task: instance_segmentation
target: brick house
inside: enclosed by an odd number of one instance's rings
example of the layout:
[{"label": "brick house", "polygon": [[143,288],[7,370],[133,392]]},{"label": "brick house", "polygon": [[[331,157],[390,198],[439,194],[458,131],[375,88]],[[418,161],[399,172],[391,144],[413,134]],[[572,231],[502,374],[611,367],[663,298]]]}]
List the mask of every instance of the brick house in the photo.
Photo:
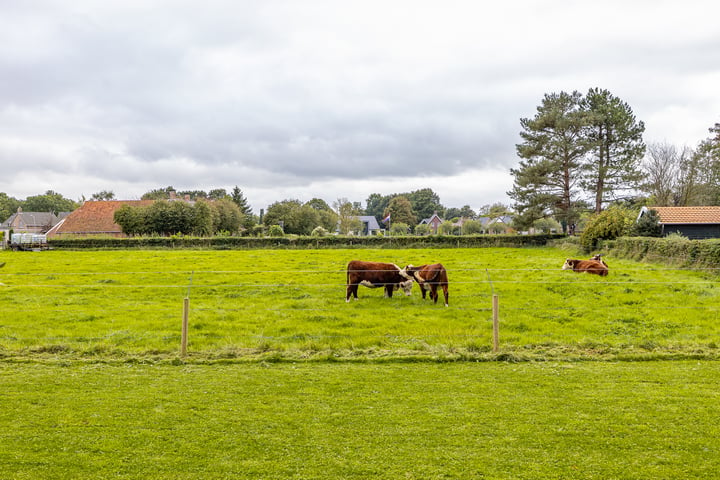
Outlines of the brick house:
[{"label": "brick house", "polygon": [[31,233],[44,234],[60,221],[60,219],[65,217],[68,213],[64,212],[57,216],[52,212],[23,212],[19,206],[17,212],[13,214],[6,220],[0,224],[0,230],[7,231],[11,230],[15,233]]},{"label": "brick house", "polygon": [[443,219],[438,216],[437,212],[434,212],[433,215],[428,218],[421,220],[420,225],[428,225],[435,235],[437,234],[439,226],[443,223]]}]

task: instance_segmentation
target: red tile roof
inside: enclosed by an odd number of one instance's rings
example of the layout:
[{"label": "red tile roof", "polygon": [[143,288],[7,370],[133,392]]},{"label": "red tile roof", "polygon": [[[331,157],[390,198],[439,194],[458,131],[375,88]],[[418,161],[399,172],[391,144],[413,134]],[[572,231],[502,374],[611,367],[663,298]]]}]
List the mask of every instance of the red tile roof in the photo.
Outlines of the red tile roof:
[{"label": "red tile roof", "polygon": [[68,215],[57,227],[48,232],[48,236],[75,235],[109,235],[118,236],[123,234],[120,226],[114,222],[114,214],[117,209],[124,205],[139,206],[146,206],[152,204],[154,200],[130,200],[128,201],[87,201],[80,207]]},{"label": "red tile roof", "polygon": [[656,210],[660,217],[660,223],[665,224],[720,224],[720,206],[695,206],[693,207],[648,207],[648,209]]}]

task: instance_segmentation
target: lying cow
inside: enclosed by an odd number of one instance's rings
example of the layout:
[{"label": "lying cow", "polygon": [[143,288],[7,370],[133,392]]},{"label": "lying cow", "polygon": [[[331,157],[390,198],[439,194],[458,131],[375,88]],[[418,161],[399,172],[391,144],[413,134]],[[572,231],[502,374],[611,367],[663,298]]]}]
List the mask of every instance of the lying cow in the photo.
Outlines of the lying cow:
[{"label": "lying cow", "polygon": [[576,272],[585,272],[602,276],[608,275],[608,267],[602,261],[594,260],[586,260],[570,259],[568,258],[562,268],[564,270],[572,270]]},{"label": "lying cow", "polygon": [[413,277],[406,273],[404,269],[400,269],[397,265],[389,263],[371,262],[359,261],[355,260],[350,262],[347,267],[347,281],[346,302],[349,302],[351,295],[356,299],[358,298],[357,292],[360,285],[372,288],[384,287],[386,298],[392,297],[393,291],[398,290],[402,288],[407,296],[411,295],[413,281]]},{"label": "lying cow", "polygon": [[443,289],[445,304],[446,308],[448,305],[448,278],[447,273],[442,264],[438,263],[437,264],[417,266],[408,265],[405,269],[407,273],[411,275],[418,283],[421,289],[423,299],[426,299],[426,291],[430,290],[430,298],[437,304],[438,296],[437,290],[439,285]]},{"label": "lying cow", "polygon": [[597,254],[590,258],[590,260],[598,261],[605,265],[607,267],[609,267],[609,265],[601,258],[605,255],[601,254]]}]

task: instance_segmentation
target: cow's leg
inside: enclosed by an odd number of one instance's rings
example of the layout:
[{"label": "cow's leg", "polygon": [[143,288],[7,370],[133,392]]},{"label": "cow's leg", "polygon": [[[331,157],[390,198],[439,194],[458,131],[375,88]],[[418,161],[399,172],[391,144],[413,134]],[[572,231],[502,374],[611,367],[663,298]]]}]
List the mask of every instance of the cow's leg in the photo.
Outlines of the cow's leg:
[{"label": "cow's leg", "polygon": [[388,298],[392,298],[393,291],[395,286],[394,284],[385,284],[385,297]]},{"label": "cow's leg", "polygon": [[444,295],[445,302],[445,306],[448,307],[449,305],[449,300],[448,285],[446,284],[442,286]]},{"label": "cow's leg", "polygon": [[437,285],[433,283],[430,288],[431,288],[431,298],[435,304],[436,302],[437,304],[438,296],[437,289]]},{"label": "cow's leg", "polygon": [[347,285],[346,298],[346,303],[350,301],[351,294],[357,300],[358,296],[357,294],[358,288],[358,284],[349,284]]},{"label": "cow's leg", "polygon": [[422,295],[422,299],[425,300],[426,298],[426,286],[424,283],[420,283],[419,285],[421,290]]}]

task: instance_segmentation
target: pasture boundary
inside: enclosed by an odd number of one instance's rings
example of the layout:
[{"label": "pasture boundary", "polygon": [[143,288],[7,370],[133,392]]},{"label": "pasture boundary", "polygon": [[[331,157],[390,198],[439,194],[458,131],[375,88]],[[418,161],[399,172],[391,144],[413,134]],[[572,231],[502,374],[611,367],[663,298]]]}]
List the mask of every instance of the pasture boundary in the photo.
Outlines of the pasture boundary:
[{"label": "pasture boundary", "polygon": [[[190,298],[192,289],[258,287],[267,288],[330,287],[334,288],[345,287],[345,283],[296,284],[288,283],[267,284],[237,283],[192,284],[195,273],[231,274],[266,273],[278,273],[277,271],[245,270],[232,270],[230,271],[190,271],[187,285],[173,284],[160,285],[126,284],[122,285],[109,283],[66,285],[53,284],[49,285],[38,284],[6,285],[1,288],[11,289],[34,288],[66,288],[70,289],[85,288],[186,288],[187,292],[183,300],[181,329],[180,356],[185,359],[188,355],[189,325],[191,318]],[[495,293],[495,284],[509,284],[516,283],[569,284],[580,283],[580,275],[569,275],[561,281],[496,280],[491,277],[489,269],[484,269],[488,280],[481,280],[451,283],[489,286],[489,294],[464,295],[473,297],[486,296],[491,298],[492,306],[486,309],[468,308],[452,306],[452,310],[492,311],[492,353],[501,355],[500,340],[500,296]],[[14,273],[3,273],[0,277],[4,279],[9,277],[24,278],[34,275],[41,275],[48,277],[67,275],[106,275],[135,274],[139,275],[155,273],[165,275],[169,272],[66,272],[57,274],[48,273],[38,274]],[[708,280],[695,282],[633,281],[601,282],[605,284],[614,284],[633,285],[638,284],[681,285],[717,285],[717,281]],[[677,305],[657,307],[658,310],[673,310],[702,309],[712,312],[718,312],[720,306],[704,305]],[[550,271],[558,273],[558,269],[492,269],[493,272],[519,271]],[[505,311],[535,310],[516,305],[505,306]],[[313,308],[303,309],[293,308],[292,312],[300,310],[321,312],[330,310],[326,308]],[[314,270],[307,272],[320,273],[344,273],[344,271],[327,270],[319,272]],[[248,309],[231,309],[213,308],[212,311],[239,311]],[[482,269],[456,269],[451,271],[478,272]],[[673,270],[686,271],[688,268],[665,268],[664,270]],[[210,310],[197,307],[194,311]],[[715,268],[707,268],[701,270],[718,270]],[[610,306],[605,309],[623,308]],[[265,310],[280,310],[265,307]],[[171,272],[175,274],[189,272]]]}]

